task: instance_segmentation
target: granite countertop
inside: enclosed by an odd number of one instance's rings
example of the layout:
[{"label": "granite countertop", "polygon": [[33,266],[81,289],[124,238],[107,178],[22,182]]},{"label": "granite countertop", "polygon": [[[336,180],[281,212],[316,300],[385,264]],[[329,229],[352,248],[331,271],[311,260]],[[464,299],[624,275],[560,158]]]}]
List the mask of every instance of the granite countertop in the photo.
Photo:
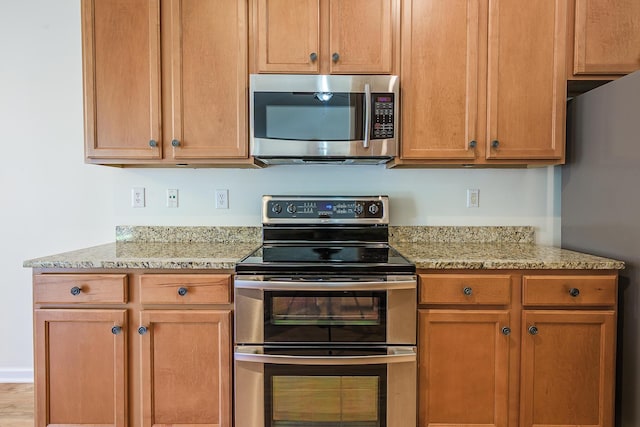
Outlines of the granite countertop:
[{"label": "granite countertop", "polygon": [[[116,242],[65,253],[24,261],[24,267],[39,268],[95,269],[233,269],[238,261],[250,253],[261,244],[261,227],[142,227],[120,226],[116,230]],[[624,262],[558,248],[534,244],[534,231],[532,227],[454,227],[396,226],[390,228],[390,243],[403,255],[416,264],[417,269],[624,269]]]}]

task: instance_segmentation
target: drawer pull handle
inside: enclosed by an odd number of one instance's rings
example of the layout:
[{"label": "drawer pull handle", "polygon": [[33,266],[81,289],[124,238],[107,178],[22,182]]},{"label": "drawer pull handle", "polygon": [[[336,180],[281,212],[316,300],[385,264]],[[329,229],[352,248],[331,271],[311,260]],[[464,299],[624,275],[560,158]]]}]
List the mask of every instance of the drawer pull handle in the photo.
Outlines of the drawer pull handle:
[{"label": "drawer pull handle", "polygon": [[538,329],[537,327],[532,325],[528,329],[529,334],[532,335],[537,335],[538,333]]},{"label": "drawer pull handle", "polygon": [[75,286],[70,289],[70,291],[71,295],[75,296],[79,295],[82,291],[81,287]]},{"label": "drawer pull handle", "polygon": [[177,292],[179,296],[185,296],[187,294],[188,290],[186,287],[180,287]]},{"label": "drawer pull handle", "polygon": [[510,335],[511,331],[511,329],[510,328],[505,326],[506,327],[503,327],[501,331],[503,335],[508,336]]},{"label": "drawer pull handle", "polygon": [[463,290],[464,295],[468,296],[472,295],[472,291],[473,292],[471,287],[464,287]]},{"label": "drawer pull handle", "polygon": [[579,289],[577,288],[572,288],[569,290],[569,294],[573,297],[577,297],[580,293]]},{"label": "drawer pull handle", "polygon": [[117,335],[122,331],[122,330],[121,326],[115,325],[117,326],[113,326],[111,329],[112,334]]},{"label": "drawer pull handle", "polygon": [[144,335],[148,332],[148,328],[144,326],[140,326],[138,329],[139,336],[140,335]]}]

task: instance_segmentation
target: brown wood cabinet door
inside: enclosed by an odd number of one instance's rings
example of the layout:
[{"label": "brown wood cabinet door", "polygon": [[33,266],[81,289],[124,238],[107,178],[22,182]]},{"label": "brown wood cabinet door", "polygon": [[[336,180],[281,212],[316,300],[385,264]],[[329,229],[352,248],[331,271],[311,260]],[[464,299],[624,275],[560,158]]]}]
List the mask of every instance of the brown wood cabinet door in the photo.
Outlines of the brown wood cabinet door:
[{"label": "brown wood cabinet door", "polygon": [[[36,309],[35,314],[35,366],[36,396],[35,427],[56,425],[125,427],[127,418],[126,389],[126,359],[127,355],[126,310]],[[113,330],[114,326],[122,328]]]},{"label": "brown wood cabinet door", "polygon": [[247,0],[204,1],[200,0],[172,0],[166,3],[170,9],[168,22],[167,35],[163,52],[166,56],[164,64],[171,85],[165,102],[171,107],[164,110],[171,121],[172,129],[165,141],[166,157],[178,160],[197,159],[248,158],[247,119]]},{"label": "brown wood cabinet door", "polygon": [[254,0],[254,10],[257,10],[257,29],[254,33],[254,40],[257,50],[257,71],[263,73],[307,73],[314,74],[319,72],[320,54],[320,0]]},{"label": "brown wood cabinet door", "polygon": [[388,74],[392,73],[393,56],[394,26],[397,0],[329,0],[329,58],[322,59],[330,61],[330,74],[339,73],[348,74],[353,73]]},{"label": "brown wood cabinet door", "polygon": [[85,131],[86,158],[157,159],[161,158],[160,63],[160,19],[159,0],[82,0],[83,62]]},{"label": "brown wood cabinet door", "polygon": [[481,38],[486,38],[486,25],[481,26],[479,20],[480,0],[404,0],[401,53],[402,59],[402,159],[461,159],[473,161],[476,155],[474,145],[478,146],[478,98],[480,43]]},{"label": "brown wood cabinet door", "polygon": [[486,155],[488,159],[564,159],[566,99],[565,63],[566,51],[566,22],[567,0],[556,0],[525,2],[518,0],[489,0],[488,89]]},{"label": "brown wood cabinet door", "polygon": [[614,395],[613,380],[615,376],[614,356],[615,350],[615,313],[611,311],[523,311],[521,394],[521,427],[568,426],[587,426],[613,427],[613,411]]},{"label": "brown wood cabinet door", "polygon": [[142,381],[142,427],[158,426],[167,427],[173,426],[196,425],[203,427],[226,427],[231,425],[231,312],[227,310],[145,310],[140,313],[140,323],[149,330],[140,337],[142,353],[141,363]]},{"label": "brown wood cabinet door", "polygon": [[591,74],[627,74],[640,69],[640,0],[575,0],[574,57],[574,75]]},{"label": "brown wood cabinet door", "polygon": [[509,352],[511,336],[503,334],[502,329],[509,326],[509,315],[507,311],[445,310],[419,310],[419,423],[420,427],[487,426],[506,427],[508,420]]}]

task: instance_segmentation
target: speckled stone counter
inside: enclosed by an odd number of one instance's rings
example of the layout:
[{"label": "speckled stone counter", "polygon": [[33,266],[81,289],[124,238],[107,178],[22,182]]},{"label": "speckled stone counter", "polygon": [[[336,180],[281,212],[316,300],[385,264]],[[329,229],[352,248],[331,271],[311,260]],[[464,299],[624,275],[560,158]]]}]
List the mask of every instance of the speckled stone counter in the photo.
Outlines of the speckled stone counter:
[{"label": "speckled stone counter", "polygon": [[24,261],[24,267],[39,268],[90,269],[233,269],[238,261],[261,245],[261,227],[203,227],[117,226],[116,231],[116,242],[45,257]]},{"label": "speckled stone counter", "polygon": [[[260,245],[261,235],[260,227],[157,227],[119,226],[116,230],[116,242],[70,252],[25,261],[23,266],[34,268],[94,269],[233,269],[236,263]],[[534,231],[532,227],[452,227],[392,226],[390,230],[390,243],[402,254],[416,264],[417,269],[623,269],[623,262],[553,247],[534,245]]]}]

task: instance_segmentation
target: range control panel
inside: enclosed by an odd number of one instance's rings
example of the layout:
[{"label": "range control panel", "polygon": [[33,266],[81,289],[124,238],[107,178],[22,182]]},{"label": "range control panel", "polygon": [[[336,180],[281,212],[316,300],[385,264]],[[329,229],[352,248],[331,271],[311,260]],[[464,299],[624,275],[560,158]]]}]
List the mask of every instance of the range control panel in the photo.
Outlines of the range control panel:
[{"label": "range control panel", "polygon": [[364,220],[371,219],[382,220],[387,218],[388,197],[384,196],[370,196],[349,198],[345,197],[338,197],[310,196],[306,197],[264,196],[263,201],[263,218],[267,223],[274,219],[293,220],[297,222],[301,220],[335,220],[331,222],[339,222],[343,220],[350,222],[356,222],[360,219]]},{"label": "range control panel", "polygon": [[372,139],[379,139],[394,138],[394,112],[395,108],[394,95],[393,93],[372,93],[372,127],[371,131]]}]

